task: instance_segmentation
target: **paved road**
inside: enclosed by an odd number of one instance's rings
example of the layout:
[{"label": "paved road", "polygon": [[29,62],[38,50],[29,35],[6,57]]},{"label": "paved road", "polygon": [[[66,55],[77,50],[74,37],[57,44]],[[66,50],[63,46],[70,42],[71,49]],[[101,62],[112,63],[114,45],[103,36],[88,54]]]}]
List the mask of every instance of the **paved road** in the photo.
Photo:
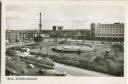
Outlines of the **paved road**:
[{"label": "paved road", "polygon": [[56,65],[54,70],[58,71],[59,72],[66,73],[72,76],[83,76],[96,77],[113,77],[110,75],[101,73],[93,71],[88,70],[75,67],[62,64],[56,63],[54,64]]}]

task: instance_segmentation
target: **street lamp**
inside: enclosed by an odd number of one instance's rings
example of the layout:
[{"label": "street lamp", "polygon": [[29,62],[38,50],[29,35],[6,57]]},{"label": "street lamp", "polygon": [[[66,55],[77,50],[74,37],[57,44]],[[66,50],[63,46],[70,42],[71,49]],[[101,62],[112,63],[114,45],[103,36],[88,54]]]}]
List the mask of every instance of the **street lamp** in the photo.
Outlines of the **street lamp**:
[{"label": "street lamp", "polygon": [[47,43],[47,57],[48,55],[48,51],[49,47]]}]

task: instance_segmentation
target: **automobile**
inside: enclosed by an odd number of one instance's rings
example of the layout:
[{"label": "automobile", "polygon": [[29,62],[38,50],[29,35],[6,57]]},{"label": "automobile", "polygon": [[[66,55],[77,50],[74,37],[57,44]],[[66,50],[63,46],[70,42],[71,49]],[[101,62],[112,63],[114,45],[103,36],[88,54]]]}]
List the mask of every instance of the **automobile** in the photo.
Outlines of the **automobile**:
[{"label": "automobile", "polygon": [[46,71],[42,69],[42,70],[37,71],[40,73],[38,74],[44,74],[45,72]]},{"label": "automobile", "polygon": [[55,75],[60,76],[66,76],[68,74],[66,73],[55,73]]},{"label": "automobile", "polygon": [[66,76],[67,74],[68,73],[64,73],[53,70],[47,70],[41,69],[37,72],[41,75],[48,76]]}]

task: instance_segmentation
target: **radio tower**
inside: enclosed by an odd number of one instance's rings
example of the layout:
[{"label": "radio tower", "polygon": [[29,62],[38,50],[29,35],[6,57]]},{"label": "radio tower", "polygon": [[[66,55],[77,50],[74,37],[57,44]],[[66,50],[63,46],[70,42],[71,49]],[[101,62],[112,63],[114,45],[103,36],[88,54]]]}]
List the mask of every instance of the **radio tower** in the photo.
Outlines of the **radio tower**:
[{"label": "radio tower", "polygon": [[41,22],[41,12],[40,14],[40,18],[39,29],[39,34],[41,34],[42,23]]}]

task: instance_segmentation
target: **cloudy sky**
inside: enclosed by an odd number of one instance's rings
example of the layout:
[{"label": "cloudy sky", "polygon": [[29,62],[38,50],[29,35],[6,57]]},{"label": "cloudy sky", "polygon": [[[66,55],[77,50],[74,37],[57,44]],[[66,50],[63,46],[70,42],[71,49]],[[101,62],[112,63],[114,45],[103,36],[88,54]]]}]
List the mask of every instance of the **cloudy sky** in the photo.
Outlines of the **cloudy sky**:
[{"label": "cloudy sky", "polygon": [[53,5],[45,5],[41,6],[33,5],[8,5],[7,8],[6,17],[7,29],[38,29],[39,21],[39,14],[41,11],[42,15],[42,22],[43,28],[41,29],[51,29],[52,27],[52,26],[56,25],[60,26],[64,26],[65,29],[72,29],[70,28],[79,29],[89,29],[92,22],[97,23],[106,23],[123,22],[124,20],[124,10],[122,6],[114,5],[95,5],[97,6],[91,5],[57,5],[59,6]]}]

